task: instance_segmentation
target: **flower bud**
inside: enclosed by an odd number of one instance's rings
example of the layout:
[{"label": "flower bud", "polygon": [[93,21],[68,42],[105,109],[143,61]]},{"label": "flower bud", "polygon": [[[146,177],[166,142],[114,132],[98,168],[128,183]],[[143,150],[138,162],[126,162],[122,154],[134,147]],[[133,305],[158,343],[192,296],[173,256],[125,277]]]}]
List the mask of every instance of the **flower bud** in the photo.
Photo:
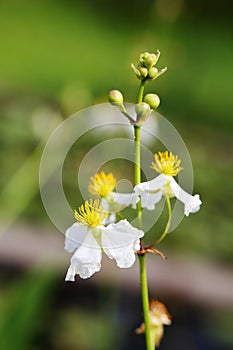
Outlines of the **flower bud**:
[{"label": "flower bud", "polygon": [[158,75],[158,69],[155,67],[153,67],[149,69],[148,76],[151,80],[154,80]]},{"label": "flower bud", "polygon": [[160,99],[158,95],[156,94],[154,94],[150,93],[152,94],[147,94],[144,98],[144,102],[145,102],[149,105],[151,109],[155,109],[159,106],[160,102]]},{"label": "flower bud", "polygon": [[150,54],[147,52],[140,54],[139,59],[139,61],[143,66],[145,62],[145,60]]},{"label": "flower bud", "polygon": [[139,70],[139,71],[141,75],[142,79],[146,77],[148,73],[148,69],[144,67],[140,67]]},{"label": "flower bud", "polygon": [[139,58],[139,62],[145,67],[149,69],[153,67],[157,62],[159,58],[160,54],[160,53],[157,49],[157,53],[156,54],[152,53],[144,52],[146,53],[141,54]]},{"label": "flower bud", "polygon": [[150,54],[145,60],[145,65],[149,68],[154,66],[157,61],[156,55],[154,54]]},{"label": "flower bud", "polygon": [[108,98],[110,103],[116,106],[120,106],[122,105],[124,100],[123,97],[122,93],[118,90],[111,90],[110,92],[109,90]]},{"label": "flower bud", "polygon": [[145,103],[146,102],[142,102],[135,105],[135,111],[137,115],[137,120],[135,124],[136,125],[140,127],[143,126],[143,125],[147,119],[151,111],[149,104]]}]

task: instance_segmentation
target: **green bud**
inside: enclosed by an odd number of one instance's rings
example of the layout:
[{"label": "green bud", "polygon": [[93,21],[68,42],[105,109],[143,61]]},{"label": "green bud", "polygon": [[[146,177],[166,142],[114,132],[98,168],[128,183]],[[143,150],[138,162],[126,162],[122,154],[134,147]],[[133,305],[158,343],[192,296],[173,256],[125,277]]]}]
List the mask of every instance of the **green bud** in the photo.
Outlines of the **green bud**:
[{"label": "green bud", "polygon": [[141,75],[142,79],[146,77],[148,73],[148,69],[144,67],[139,67],[139,71]]},{"label": "green bud", "polygon": [[152,94],[147,94],[144,98],[144,102],[145,102],[149,105],[151,109],[155,109],[159,106],[160,102],[160,99],[158,95],[156,94],[154,94],[150,93]]},{"label": "green bud", "polygon": [[145,65],[149,68],[154,66],[157,61],[156,55],[154,54],[150,54],[145,60]]},{"label": "green bud", "polygon": [[135,124],[136,125],[140,127],[143,126],[143,125],[149,116],[149,115],[151,111],[149,104],[145,103],[146,102],[142,102],[135,105],[135,111],[137,115],[137,120]]},{"label": "green bud", "polygon": [[146,53],[141,54],[139,58],[139,62],[145,67],[149,69],[153,67],[157,62],[159,58],[160,54],[160,53],[157,49],[157,53],[156,54],[152,53],[144,52]]},{"label": "green bud", "polygon": [[145,62],[145,60],[150,54],[147,52],[140,54],[139,59],[139,61],[143,66]]},{"label": "green bud", "polygon": [[108,98],[110,103],[116,106],[120,106],[122,105],[124,100],[123,97],[122,93],[118,90],[111,90],[110,92],[109,90]]},{"label": "green bud", "polygon": [[118,90],[110,90],[108,96],[109,102],[113,105],[118,107],[121,112],[122,113],[127,117],[131,124],[133,124],[135,120],[133,119],[127,111],[124,105],[124,101],[122,93]]},{"label": "green bud", "polygon": [[151,80],[154,80],[158,75],[158,69],[154,67],[153,67],[149,69],[148,75]]}]

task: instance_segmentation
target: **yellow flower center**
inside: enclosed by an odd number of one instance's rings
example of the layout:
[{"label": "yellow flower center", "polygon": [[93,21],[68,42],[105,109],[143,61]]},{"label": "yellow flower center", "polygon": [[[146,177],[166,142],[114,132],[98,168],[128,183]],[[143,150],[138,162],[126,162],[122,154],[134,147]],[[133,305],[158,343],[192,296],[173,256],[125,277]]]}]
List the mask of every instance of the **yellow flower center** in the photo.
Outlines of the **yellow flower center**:
[{"label": "yellow flower center", "polygon": [[166,175],[175,176],[183,169],[180,165],[181,161],[178,157],[173,155],[172,152],[165,151],[166,152],[158,152],[160,153],[154,155],[155,161],[156,162],[152,162],[151,168],[152,168],[158,172]]},{"label": "yellow flower center", "polygon": [[106,174],[106,173],[102,171],[102,172],[95,174],[95,176],[90,178],[91,182],[88,187],[89,191],[92,195],[97,195],[101,197],[101,198],[105,198],[113,191],[116,186],[117,181],[116,180],[112,173]]},{"label": "yellow flower center", "polygon": [[84,205],[81,205],[78,209],[78,211],[74,210],[74,215],[77,220],[81,225],[95,227],[101,225],[102,221],[107,217],[107,213],[104,210],[103,206],[101,205],[99,200],[94,200],[93,202],[91,198],[90,201],[91,202],[85,201]]}]

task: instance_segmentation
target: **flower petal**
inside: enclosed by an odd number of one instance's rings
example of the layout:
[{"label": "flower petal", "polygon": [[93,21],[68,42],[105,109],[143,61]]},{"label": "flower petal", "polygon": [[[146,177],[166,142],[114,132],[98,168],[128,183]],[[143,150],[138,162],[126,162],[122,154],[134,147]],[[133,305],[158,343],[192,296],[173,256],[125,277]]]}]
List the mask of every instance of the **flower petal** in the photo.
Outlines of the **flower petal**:
[{"label": "flower petal", "polygon": [[134,187],[134,191],[139,195],[144,191],[158,191],[163,188],[164,185],[166,181],[166,178],[164,174],[160,174],[160,175],[153,179],[147,182],[143,182],[139,184]]},{"label": "flower petal", "polygon": [[145,191],[144,190],[141,194],[141,202],[142,208],[147,208],[149,210],[154,210],[155,208],[155,204],[157,204],[161,199],[163,194],[162,191],[156,192],[158,193],[151,194]]},{"label": "flower petal", "polygon": [[115,211],[111,211],[111,204],[109,204],[106,200],[102,199],[101,200],[101,204],[103,207],[105,212],[109,213],[108,214],[107,216],[102,222],[103,225],[107,225],[111,223],[115,223],[116,219],[116,213]]},{"label": "flower petal", "polygon": [[102,229],[102,246],[107,256],[111,259],[115,259],[119,268],[127,268],[132,266],[135,261],[135,252],[140,249],[140,242],[139,238],[143,237],[144,232],[134,227],[126,220],[122,220],[116,224],[111,224],[106,227]]},{"label": "flower petal", "polygon": [[112,194],[114,202],[119,204],[124,207],[127,207],[131,205],[134,209],[136,208],[136,204],[139,200],[139,198],[137,194],[135,193],[119,193],[113,192]]},{"label": "flower petal", "polygon": [[85,239],[82,244],[75,252],[71,259],[71,264],[68,270],[65,280],[68,281],[75,281],[75,275],[77,274],[83,279],[91,277],[93,274],[101,269],[101,263],[102,255],[101,250],[99,245],[93,236],[90,229],[87,234]]},{"label": "flower petal", "polygon": [[112,224],[110,223],[115,223],[116,221],[116,214],[117,213],[113,212],[111,213],[107,216],[107,217],[105,221],[105,225]]},{"label": "flower petal", "polygon": [[67,229],[65,233],[66,237],[65,240],[65,245],[64,249],[69,252],[73,252],[76,249],[81,245],[85,238],[87,233],[87,228],[86,226],[82,226],[77,223],[74,223],[71,227]]},{"label": "flower petal", "polygon": [[171,177],[170,182],[170,186],[174,194],[180,201],[184,203],[184,214],[188,217],[190,213],[194,213],[198,211],[202,202],[200,199],[199,195],[195,195],[193,196],[188,193],[181,188],[174,179],[174,178]]}]

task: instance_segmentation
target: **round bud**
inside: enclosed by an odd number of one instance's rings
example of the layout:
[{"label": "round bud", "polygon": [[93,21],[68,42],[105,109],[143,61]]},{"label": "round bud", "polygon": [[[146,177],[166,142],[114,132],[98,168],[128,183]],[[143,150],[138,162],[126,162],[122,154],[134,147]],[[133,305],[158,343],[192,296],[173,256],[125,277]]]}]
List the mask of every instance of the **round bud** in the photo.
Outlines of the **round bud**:
[{"label": "round bud", "polygon": [[151,111],[149,104],[145,103],[146,102],[142,102],[137,104],[136,103],[135,109],[136,115],[137,113],[137,120],[135,124],[136,125],[140,127],[144,124],[148,117]]},{"label": "round bud", "polygon": [[151,109],[155,109],[159,106],[160,102],[160,99],[158,95],[156,94],[154,94],[150,93],[152,94],[147,94],[144,98],[144,102],[145,102],[149,105]]},{"label": "round bud", "polygon": [[142,78],[145,78],[146,77],[148,73],[148,69],[144,67],[140,67],[139,70]]},{"label": "round bud", "polygon": [[149,69],[148,75],[151,80],[155,79],[158,75],[158,69],[154,67],[153,67]]},{"label": "round bud", "polygon": [[152,53],[145,52],[140,55],[139,60],[140,64],[149,69],[153,67],[157,62],[159,58],[160,54],[160,53],[157,49],[157,53],[156,54]]},{"label": "round bud", "polygon": [[143,66],[145,62],[145,60],[150,54],[147,52],[140,54],[139,59],[139,61]]},{"label": "round bud", "polygon": [[157,56],[154,54],[149,54],[146,58],[145,56],[145,60],[144,63],[147,68],[151,68],[152,67],[156,64],[157,60]]},{"label": "round bud", "polygon": [[118,105],[116,106],[122,105],[124,100],[123,97],[122,93],[118,90],[111,90],[110,92],[109,90],[108,98],[110,103],[114,105]]}]

